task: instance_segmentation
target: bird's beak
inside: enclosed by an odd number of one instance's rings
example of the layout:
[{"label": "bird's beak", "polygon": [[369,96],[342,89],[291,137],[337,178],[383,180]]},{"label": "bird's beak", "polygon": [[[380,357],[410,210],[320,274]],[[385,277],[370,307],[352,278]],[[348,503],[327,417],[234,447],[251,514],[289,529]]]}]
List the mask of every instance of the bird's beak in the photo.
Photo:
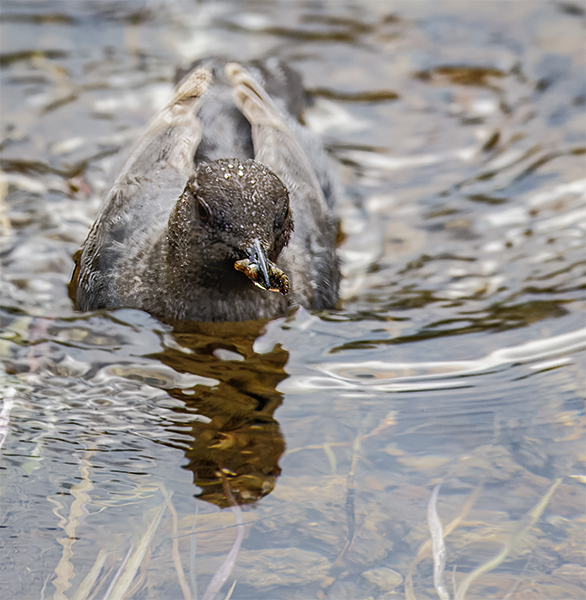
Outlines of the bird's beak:
[{"label": "bird's beak", "polygon": [[284,295],[287,295],[289,290],[289,280],[285,273],[269,260],[266,252],[258,239],[255,239],[248,251],[248,258],[236,261],[234,265],[235,269],[242,272],[258,287],[264,290],[279,292]]}]

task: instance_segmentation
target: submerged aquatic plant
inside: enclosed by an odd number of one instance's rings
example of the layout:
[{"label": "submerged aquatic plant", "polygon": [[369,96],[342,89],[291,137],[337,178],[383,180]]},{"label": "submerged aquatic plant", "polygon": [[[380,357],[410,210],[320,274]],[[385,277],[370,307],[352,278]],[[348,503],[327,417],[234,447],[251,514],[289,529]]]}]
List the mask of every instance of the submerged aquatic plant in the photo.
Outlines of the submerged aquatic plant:
[{"label": "submerged aquatic plant", "polygon": [[[242,512],[240,506],[236,503],[227,480],[226,474],[220,470],[219,475],[221,475],[224,492],[229,502],[237,523],[237,537],[228,555],[212,579],[208,586],[204,595],[203,600],[213,600],[232,572],[244,535],[244,524],[242,518]],[[227,597],[230,597],[235,584],[235,581]]]},{"label": "submerged aquatic plant", "polygon": [[[538,503],[524,518],[521,525],[514,534],[509,537],[498,554],[474,570],[457,587],[455,580],[455,569],[453,575],[454,600],[465,600],[467,591],[475,580],[481,575],[490,571],[497,567],[517,548],[525,536],[540,518],[562,480],[561,478],[555,481]],[[428,504],[428,526],[430,531],[434,569],[434,586],[440,600],[450,600],[450,596],[445,586],[444,573],[446,562],[446,551],[443,538],[455,529],[454,521],[462,522],[462,514],[451,523],[444,534],[437,510],[437,501],[440,487],[439,483],[434,488]],[[406,600],[415,600],[412,584],[412,573],[409,574],[410,585],[406,585]],[[429,546],[425,543],[418,554],[422,554],[421,550],[427,550]],[[466,507],[471,508],[470,500],[462,513],[467,513]],[[477,496],[473,494],[474,501]]]},{"label": "submerged aquatic plant", "polygon": [[449,594],[445,588],[444,573],[446,561],[446,551],[443,536],[443,531],[441,521],[437,512],[437,500],[440,488],[440,483],[434,487],[428,506],[427,519],[432,541],[432,548],[434,567],[434,585],[437,593],[441,600],[449,600]]}]

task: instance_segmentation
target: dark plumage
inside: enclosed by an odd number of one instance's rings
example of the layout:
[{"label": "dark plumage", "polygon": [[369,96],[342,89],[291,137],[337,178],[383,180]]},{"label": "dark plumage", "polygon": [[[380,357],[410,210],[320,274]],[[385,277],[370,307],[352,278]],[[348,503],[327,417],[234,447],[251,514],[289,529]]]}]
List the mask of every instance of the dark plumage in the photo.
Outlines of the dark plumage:
[{"label": "dark plumage", "polygon": [[77,256],[69,293],[81,310],[122,307],[139,308],[166,319],[229,321],[281,316],[291,307],[332,308],[338,300],[339,269],[336,251],[335,187],[326,155],[318,139],[298,122],[304,104],[299,75],[276,58],[242,65],[215,58],[195,62],[179,84],[171,101],[152,121],[135,144],[107,198],[105,205]]}]

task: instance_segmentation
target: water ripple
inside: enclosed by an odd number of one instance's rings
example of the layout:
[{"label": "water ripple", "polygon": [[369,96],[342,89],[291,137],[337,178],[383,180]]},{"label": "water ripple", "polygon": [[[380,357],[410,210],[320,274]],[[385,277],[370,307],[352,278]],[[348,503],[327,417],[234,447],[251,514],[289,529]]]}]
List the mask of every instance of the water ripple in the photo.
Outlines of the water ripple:
[{"label": "water ripple", "polygon": [[317,364],[312,367],[326,376],[309,375],[292,376],[281,384],[280,391],[291,393],[316,390],[375,391],[395,392],[418,391],[467,387],[471,386],[471,381],[461,378],[484,374],[499,368],[514,365],[533,363],[530,367],[534,372],[566,364],[569,360],[567,355],[586,348],[586,328],[577,331],[496,350],[481,358],[461,361],[392,362],[388,361],[336,362]]}]

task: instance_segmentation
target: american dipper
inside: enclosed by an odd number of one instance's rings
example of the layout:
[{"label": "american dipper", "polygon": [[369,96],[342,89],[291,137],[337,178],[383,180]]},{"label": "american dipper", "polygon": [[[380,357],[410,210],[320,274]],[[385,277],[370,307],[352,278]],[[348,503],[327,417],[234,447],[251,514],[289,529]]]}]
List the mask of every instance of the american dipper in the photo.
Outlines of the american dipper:
[{"label": "american dipper", "polygon": [[107,197],[104,207],[75,258],[76,264],[70,285],[70,295],[80,310],[126,307],[141,309],[163,319],[199,321],[229,321],[273,318],[285,314],[290,307],[331,308],[337,303],[340,277],[336,248],[335,184],[327,157],[318,138],[299,123],[304,103],[300,75],[277,58],[239,64],[214,57],[195,62],[178,84],[172,99],[153,119],[135,143]]}]

